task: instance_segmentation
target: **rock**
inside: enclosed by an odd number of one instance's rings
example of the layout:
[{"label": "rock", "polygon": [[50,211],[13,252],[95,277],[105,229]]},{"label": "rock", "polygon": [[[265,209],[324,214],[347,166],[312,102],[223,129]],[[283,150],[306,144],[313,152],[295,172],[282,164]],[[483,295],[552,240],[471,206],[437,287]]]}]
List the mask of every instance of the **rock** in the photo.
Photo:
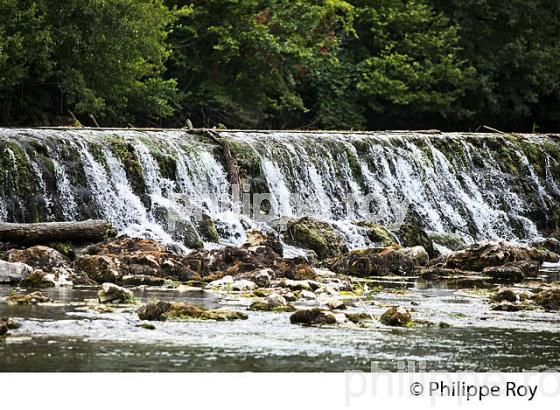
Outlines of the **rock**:
[{"label": "rock", "polygon": [[87,247],[76,262],[77,268],[97,283],[111,282],[120,285],[124,276],[147,276],[184,281],[200,279],[200,274],[190,268],[191,261],[186,257],[167,251],[163,245],[156,241],[132,238],[125,236]]},{"label": "rock", "polygon": [[247,319],[247,315],[241,312],[221,310],[211,310],[203,308],[199,306],[184,302],[176,302],[172,303],[156,301],[152,301],[144,305],[137,311],[138,315],[141,320],[159,321],[168,320],[212,320],[221,321],[241,319]]},{"label": "rock", "polygon": [[504,301],[513,303],[517,301],[517,297],[515,293],[510,289],[508,288],[504,288],[506,289],[499,289],[496,294],[492,297],[492,300],[496,302],[504,302]]},{"label": "rock", "polygon": [[0,259],[0,283],[17,283],[32,273],[33,269],[32,267],[24,263],[18,262],[8,262]]},{"label": "rock", "polygon": [[538,272],[540,264],[534,261],[519,261],[517,262],[513,262],[507,263],[501,266],[492,266],[484,268],[482,272],[483,275],[490,276],[495,282],[512,283],[520,282],[529,277],[535,277]]},{"label": "rock", "polygon": [[367,221],[359,221],[354,223],[356,225],[360,227],[365,229],[368,238],[372,243],[378,244],[382,247],[387,247],[397,245],[394,235],[386,228],[379,224],[373,222]]},{"label": "rock", "polygon": [[312,280],[316,279],[317,275],[313,267],[302,257],[298,257],[291,259],[285,260],[285,265],[284,274],[286,278],[294,280]]},{"label": "rock", "polygon": [[334,315],[330,312],[326,312],[318,308],[311,309],[299,310],[294,313],[290,316],[290,323],[294,324],[311,325],[331,325],[336,323],[336,319]]},{"label": "rock", "polygon": [[256,286],[256,284],[249,280],[241,279],[233,282],[231,286],[232,290],[237,291],[248,291],[253,290]]},{"label": "rock", "polygon": [[259,246],[267,246],[271,248],[274,252],[281,256],[283,255],[283,246],[281,241],[277,232],[273,231],[260,231],[253,229],[246,232],[247,237],[244,245],[242,246],[245,248],[249,248]]},{"label": "rock", "polygon": [[127,275],[122,277],[122,284],[125,286],[163,286],[165,283],[165,279],[159,277],[144,275]]},{"label": "rock", "polygon": [[410,258],[419,266],[426,266],[429,261],[429,256],[425,249],[421,246],[413,246],[415,247],[403,248],[399,249],[399,251]]},{"label": "rock", "polygon": [[334,272],[359,277],[375,276],[398,275],[409,275],[414,272],[416,265],[413,259],[400,251],[393,248],[386,248],[382,250],[376,249],[354,250],[343,256],[326,261],[326,266]]},{"label": "rock", "polygon": [[155,330],[156,328],[153,324],[149,323],[142,323],[135,326],[138,327],[148,330]]},{"label": "rock", "polygon": [[172,234],[172,238],[177,241],[183,243],[187,248],[192,249],[200,249],[204,247],[204,244],[195,228],[191,222],[185,219],[174,217],[168,222],[169,228]]},{"label": "rock", "polygon": [[411,321],[411,316],[407,309],[403,307],[399,306],[394,306],[385,312],[380,318],[380,322],[386,325],[393,326],[408,326]]},{"label": "rock", "polygon": [[534,301],[540,306],[547,310],[551,311],[555,311],[560,310],[560,288],[550,289],[541,291],[533,296]]},{"label": "rock", "polygon": [[293,291],[302,290],[312,291],[312,288],[308,281],[304,280],[297,281],[293,280],[285,279],[280,282],[280,286],[283,287],[287,288]]},{"label": "rock", "polygon": [[220,279],[210,282],[205,286],[208,288],[224,288],[231,289],[232,286],[234,282],[234,280],[233,276],[229,275],[227,275]]},{"label": "rock", "polygon": [[39,245],[24,249],[13,249],[8,252],[8,260],[11,262],[21,262],[33,267],[33,268],[40,269],[47,271],[53,268],[65,268],[69,269],[72,268],[72,263],[68,258],[58,251],[46,246]]},{"label": "rock", "polygon": [[201,218],[197,224],[198,230],[205,241],[217,243],[219,242],[220,238],[215,224],[211,217],[203,213]]},{"label": "rock", "polygon": [[101,288],[98,292],[98,299],[100,303],[120,302],[121,303],[129,303],[133,302],[134,298],[133,293],[129,290],[111,283],[103,283]]},{"label": "rock", "polygon": [[432,233],[428,234],[430,240],[434,243],[444,247],[452,251],[458,251],[467,247],[467,243],[460,237],[456,235],[452,234],[438,233]]},{"label": "rock", "polygon": [[13,321],[8,318],[0,318],[0,336],[6,335],[9,330],[17,329],[20,326],[15,322]]},{"label": "rock", "polygon": [[408,247],[422,246],[427,252],[430,258],[434,258],[440,255],[435,249],[432,241],[424,228],[423,219],[413,206],[410,206],[407,214],[403,222],[399,228],[397,235],[399,237],[401,245]]},{"label": "rock", "polygon": [[20,282],[20,286],[26,288],[41,288],[54,287],[56,284],[55,279],[53,274],[48,274],[42,270],[36,268],[31,274],[27,276]]},{"label": "rock", "polygon": [[286,306],[288,305],[287,301],[285,297],[281,295],[276,293],[272,293],[266,297],[266,303],[271,306],[274,307]]},{"label": "rock", "polygon": [[246,279],[251,281],[259,287],[270,287],[271,281],[275,276],[274,270],[267,268],[262,269],[258,269],[256,270],[240,276],[241,279]]},{"label": "rock", "polygon": [[284,241],[288,244],[315,251],[319,259],[324,259],[330,257],[338,256],[348,252],[348,250],[341,235],[338,234],[332,226],[325,222],[318,221],[307,217],[296,220],[288,221],[286,231],[284,235]]},{"label": "rock", "polygon": [[6,298],[7,303],[12,304],[33,304],[53,302],[51,301],[53,300],[45,296],[40,292],[37,291],[32,293],[26,294],[15,294],[11,295]]},{"label": "rock", "polygon": [[371,320],[372,320],[372,316],[366,313],[345,313],[345,317],[351,322],[357,324],[364,321]]},{"label": "rock", "polygon": [[272,294],[265,298],[265,301],[258,301],[254,302],[249,306],[249,310],[256,311],[262,311],[285,312],[291,312],[295,310],[293,306],[288,303],[284,297],[278,294]]},{"label": "rock", "polygon": [[151,301],[146,304],[140,307],[137,311],[140,320],[155,321],[163,321],[167,319],[164,314],[170,310],[171,303],[162,301]]},{"label": "rock", "polygon": [[514,303],[512,303],[508,301],[504,301],[493,306],[490,308],[494,311],[511,312],[516,312],[522,310],[521,306]]},{"label": "rock", "polygon": [[312,292],[307,290],[302,290],[300,294],[300,297],[304,299],[314,300],[318,297]]},{"label": "rock", "polygon": [[517,262],[521,261],[530,262],[534,262],[539,265],[549,257],[548,253],[535,248],[511,243],[500,240],[498,241],[490,241],[475,244],[463,250],[452,253],[445,258],[444,267],[476,271],[483,271],[484,268],[489,267],[501,266],[511,262]]},{"label": "rock", "polygon": [[346,306],[344,302],[340,300],[336,299],[329,299],[331,300],[327,301],[327,307],[332,310],[341,310],[346,309]]},{"label": "rock", "polygon": [[119,284],[122,274],[120,267],[120,261],[116,258],[103,255],[84,255],[79,258],[76,263],[77,268],[85,274],[91,279],[98,283],[111,282],[118,282]]},{"label": "rock", "polygon": [[555,238],[545,238],[537,240],[531,242],[531,246],[543,251],[551,252],[555,254],[560,254],[560,240],[559,240]]}]

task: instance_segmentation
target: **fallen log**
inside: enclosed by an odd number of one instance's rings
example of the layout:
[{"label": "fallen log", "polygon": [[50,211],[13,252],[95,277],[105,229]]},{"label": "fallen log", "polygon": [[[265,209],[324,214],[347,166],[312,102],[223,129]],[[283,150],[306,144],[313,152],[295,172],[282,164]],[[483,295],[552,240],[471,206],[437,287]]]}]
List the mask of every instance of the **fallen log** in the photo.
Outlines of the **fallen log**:
[{"label": "fallen log", "polygon": [[100,242],[110,237],[116,235],[110,223],[103,220],[87,220],[85,221],[33,223],[0,223],[0,242],[7,242],[22,245],[29,245],[44,244],[54,242],[87,243],[93,243]]}]

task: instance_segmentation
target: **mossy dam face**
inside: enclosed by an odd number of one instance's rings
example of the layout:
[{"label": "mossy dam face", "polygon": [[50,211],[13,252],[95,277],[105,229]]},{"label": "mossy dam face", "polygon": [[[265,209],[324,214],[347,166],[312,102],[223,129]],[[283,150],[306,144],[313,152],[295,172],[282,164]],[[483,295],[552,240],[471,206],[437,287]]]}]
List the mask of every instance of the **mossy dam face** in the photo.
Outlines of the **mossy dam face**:
[{"label": "mossy dam face", "polygon": [[[0,222],[66,221],[99,218],[110,220],[119,232],[179,243],[187,248],[204,241],[238,244],[243,242],[246,228],[273,225],[280,217],[296,218],[306,216],[330,222],[346,239],[351,248],[368,246],[357,221],[370,221],[389,226],[398,224],[411,209],[419,216],[425,229],[434,233],[454,234],[470,242],[494,238],[521,240],[554,234],[560,223],[560,137],[553,135],[526,135],[463,133],[381,132],[356,133],[344,132],[155,130],[96,129],[0,129]],[[240,186],[233,186],[224,145],[234,159],[239,173]],[[210,232],[195,214],[213,222],[216,229]]]}]

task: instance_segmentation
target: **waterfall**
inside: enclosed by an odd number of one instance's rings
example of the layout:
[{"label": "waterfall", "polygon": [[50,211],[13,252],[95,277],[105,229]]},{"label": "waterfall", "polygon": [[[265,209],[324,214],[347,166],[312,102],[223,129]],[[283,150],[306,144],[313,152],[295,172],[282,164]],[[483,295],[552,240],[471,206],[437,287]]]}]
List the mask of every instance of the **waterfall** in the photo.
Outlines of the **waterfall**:
[{"label": "waterfall", "polygon": [[102,218],[109,220],[119,231],[135,236],[150,237],[177,244],[177,220],[193,228],[202,237],[197,216],[206,215],[215,223],[222,244],[244,242],[247,227],[273,226],[279,217],[297,218],[307,216],[331,223],[346,240],[350,248],[367,247],[368,242],[356,221],[366,220],[397,228],[411,208],[418,212],[427,231],[459,235],[468,242],[496,238],[519,240],[535,238],[557,227],[559,211],[560,145],[556,138],[544,136],[506,136],[490,134],[391,132],[354,133],[326,132],[304,132],[220,131],[220,136],[228,140],[242,176],[241,201],[259,195],[267,198],[258,205],[244,204],[241,213],[236,205],[235,188],[230,185],[220,145],[207,136],[179,130],[0,129],[0,221],[26,222]]}]

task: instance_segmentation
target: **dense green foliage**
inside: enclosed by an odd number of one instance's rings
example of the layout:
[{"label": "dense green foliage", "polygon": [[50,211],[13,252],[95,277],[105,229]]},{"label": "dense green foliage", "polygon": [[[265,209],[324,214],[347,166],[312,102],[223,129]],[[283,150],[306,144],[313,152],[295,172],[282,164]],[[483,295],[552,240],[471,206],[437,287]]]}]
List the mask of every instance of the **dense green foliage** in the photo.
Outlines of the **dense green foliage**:
[{"label": "dense green foliage", "polygon": [[518,0],[502,3],[483,0],[99,0],[0,0],[0,124],[57,124],[71,111],[85,124],[92,125],[89,114],[93,114],[102,125],[153,125],[182,126],[189,117],[196,126],[213,126],[221,123],[231,128],[345,128],[364,129],[407,128],[475,129],[482,124],[504,129],[531,130],[535,128],[557,130],[560,120],[560,1]]}]

